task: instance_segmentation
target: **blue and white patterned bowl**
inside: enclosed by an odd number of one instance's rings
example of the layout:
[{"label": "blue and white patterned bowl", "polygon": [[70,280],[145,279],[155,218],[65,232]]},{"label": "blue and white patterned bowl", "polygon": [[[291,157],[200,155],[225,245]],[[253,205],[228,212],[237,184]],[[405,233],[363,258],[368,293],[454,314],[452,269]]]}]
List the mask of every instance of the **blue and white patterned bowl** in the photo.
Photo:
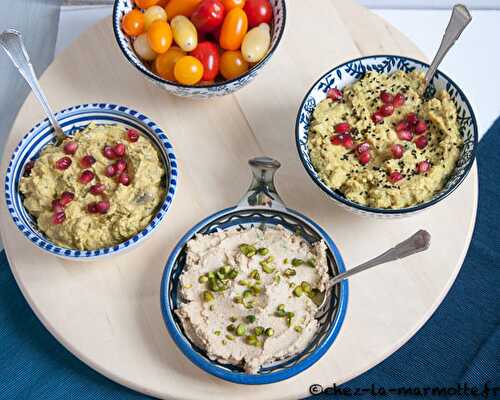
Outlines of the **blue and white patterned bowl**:
[{"label": "blue and white patterned bowl", "polygon": [[133,0],[115,0],[112,19],[115,38],[125,58],[142,74],[158,86],[175,95],[183,97],[206,98],[228,95],[238,90],[251,82],[268,62],[277,48],[281,40],[284,33],[286,20],[286,7],[285,0],[270,0],[273,10],[273,25],[270,49],[264,59],[254,66],[244,74],[237,78],[204,86],[189,86],[166,80],[155,74],[138,58],[133,49],[132,42],[128,36],[124,34],[121,28],[121,23],[123,16],[133,8]]},{"label": "blue and white patterned bowl", "polygon": [[19,182],[28,161],[36,159],[43,148],[54,141],[54,130],[47,119],[34,126],[23,138],[14,151],[7,169],[4,186],[7,208],[15,224],[28,240],[41,249],[53,255],[73,260],[90,260],[122,252],[131,248],[150,236],[165,216],[172,202],[176,190],[178,175],[177,161],[171,144],[164,132],[152,120],[138,112],[123,106],[108,104],[100,104],[96,103],[74,106],[56,113],[56,117],[64,131],[68,135],[87,126],[91,122],[102,124],[117,124],[136,129],[151,140],[159,151],[166,173],[166,195],[155,216],[147,227],[126,241],[115,246],[88,251],[64,248],[57,245],[48,240],[38,229],[35,221],[23,205],[23,200],[19,190]]},{"label": "blue and white patterned bowl", "polygon": [[392,218],[408,216],[429,208],[450,195],[463,181],[469,172],[474,162],[478,139],[478,129],[476,119],[471,105],[460,87],[450,78],[440,71],[436,73],[429,88],[431,96],[436,90],[445,90],[449,93],[457,108],[459,129],[464,141],[464,145],[455,169],[442,190],[435,194],[429,201],[402,209],[382,209],[363,206],[347,199],[342,194],[331,189],[320,179],[311,162],[307,145],[310,121],[314,110],[317,104],[324,99],[329,88],[334,87],[341,89],[359,79],[368,71],[391,73],[397,70],[408,72],[418,69],[426,71],[429,65],[420,61],[406,57],[390,55],[379,55],[358,58],[347,62],[334,68],[326,73],[316,81],[306,95],[299,109],[296,121],[295,137],[297,149],[301,160],[307,172],[314,182],[334,201],[345,209],[358,214],[381,218]]}]

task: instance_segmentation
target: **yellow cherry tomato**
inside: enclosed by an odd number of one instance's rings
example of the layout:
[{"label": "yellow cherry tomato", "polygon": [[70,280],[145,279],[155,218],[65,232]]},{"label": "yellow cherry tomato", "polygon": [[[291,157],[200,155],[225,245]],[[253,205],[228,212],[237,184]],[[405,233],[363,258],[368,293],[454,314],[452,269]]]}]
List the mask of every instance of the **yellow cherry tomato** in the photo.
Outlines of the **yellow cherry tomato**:
[{"label": "yellow cherry tomato", "polygon": [[230,80],[235,78],[243,74],[248,71],[249,67],[248,63],[243,57],[240,51],[225,51],[222,55],[220,61],[220,71],[222,75],[225,79]]},{"label": "yellow cherry tomato", "polygon": [[220,34],[219,41],[221,47],[226,50],[238,50],[241,46],[243,40],[248,28],[248,21],[246,13],[240,8],[233,8],[226,16],[223,22]]},{"label": "yellow cherry tomato", "polygon": [[251,63],[257,62],[264,58],[269,49],[270,45],[271,38],[270,33],[270,28],[267,23],[263,23],[258,26],[252,29],[246,34],[244,39],[242,43],[241,50],[243,56],[245,60]]},{"label": "yellow cherry tomato", "polygon": [[160,1],[158,0],[135,0],[135,5],[136,3],[137,7],[145,9],[155,5]]},{"label": "yellow cherry tomato", "polygon": [[226,11],[228,11],[236,7],[243,8],[245,4],[245,0],[222,0],[222,2],[224,6]]},{"label": "yellow cherry tomato", "polygon": [[170,26],[164,21],[157,20],[151,24],[147,32],[147,36],[150,47],[157,53],[161,54],[166,52],[170,47],[172,43],[172,32]]},{"label": "yellow cherry tomato", "polygon": [[202,0],[170,0],[166,6],[166,10],[169,20],[179,15],[183,15],[190,18]]},{"label": "yellow cherry tomato", "polygon": [[152,50],[148,42],[147,35],[145,32],[135,39],[133,43],[133,47],[138,56],[142,59],[148,61],[152,61],[157,57],[157,53]]},{"label": "yellow cherry tomato", "polygon": [[174,69],[175,65],[179,59],[185,56],[185,52],[178,47],[172,46],[167,52],[158,56],[153,64],[155,69],[156,73],[166,80],[175,81]]},{"label": "yellow cherry tomato", "polygon": [[192,56],[184,56],[176,62],[174,69],[174,75],[177,81],[182,84],[189,85],[193,85],[199,82],[203,75],[203,65],[199,60]]},{"label": "yellow cherry tomato", "polygon": [[171,26],[174,40],[181,49],[185,51],[192,51],[197,47],[198,43],[197,31],[195,26],[193,24],[186,16],[178,15],[171,20]]},{"label": "yellow cherry tomato", "polygon": [[124,16],[122,22],[122,28],[125,33],[130,36],[137,36],[143,33],[145,24],[144,19],[144,14],[140,11],[136,9],[133,9]]},{"label": "yellow cherry tomato", "polygon": [[167,15],[165,9],[157,5],[154,6],[150,7],[144,12],[144,19],[145,29],[148,30],[151,25],[154,21],[160,20],[163,21],[167,21]]}]

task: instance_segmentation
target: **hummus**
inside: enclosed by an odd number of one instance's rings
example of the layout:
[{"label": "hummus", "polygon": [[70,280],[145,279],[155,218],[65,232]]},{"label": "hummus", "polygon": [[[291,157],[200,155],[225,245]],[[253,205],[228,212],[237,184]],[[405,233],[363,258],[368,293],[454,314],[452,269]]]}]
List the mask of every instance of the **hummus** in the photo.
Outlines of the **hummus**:
[{"label": "hummus", "polygon": [[308,146],[312,163],[322,181],[332,189],[341,192],[346,198],[362,205],[379,208],[403,208],[427,201],[443,187],[456,165],[463,142],[459,132],[456,107],[446,91],[439,91],[432,99],[423,98],[424,72],[408,72],[398,71],[392,74],[370,72],[352,85],[344,88],[343,92],[332,93],[324,100],[319,103],[313,113],[309,133]]},{"label": "hummus", "polygon": [[143,229],[148,225],[165,195],[164,182],[165,171],[157,150],[151,141],[134,130],[129,130],[119,125],[97,125],[93,123],[58,145],[48,145],[41,153],[30,169],[26,171],[20,182],[20,191],[24,196],[24,205],[31,215],[36,219],[39,230],[45,234],[49,240],[63,247],[84,250],[89,250],[112,246],[123,242]]},{"label": "hummus", "polygon": [[324,289],[329,278],[325,243],[321,241],[311,245],[282,227],[262,230],[255,228],[239,231],[226,231],[205,235],[198,235],[187,243],[187,258],[185,268],[180,278],[181,296],[185,302],[176,310],[187,335],[197,346],[206,350],[208,357],[219,362],[242,366],[246,372],[257,373],[263,364],[297,354],[305,348],[318,330],[318,322],[314,317],[317,307],[311,298]]}]

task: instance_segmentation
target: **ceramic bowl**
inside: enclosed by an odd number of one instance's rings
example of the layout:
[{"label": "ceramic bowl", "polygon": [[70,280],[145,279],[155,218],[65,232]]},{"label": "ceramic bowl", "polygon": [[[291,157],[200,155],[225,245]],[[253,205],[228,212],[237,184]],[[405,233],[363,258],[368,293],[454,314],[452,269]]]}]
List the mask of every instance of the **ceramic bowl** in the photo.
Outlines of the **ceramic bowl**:
[{"label": "ceramic bowl", "polygon": [[8,212],[18,228],[29,241],[39,248],[51,254],[71,260],[91,260],[119,253],[136,246],[151,235],[165,216],[172,202],[176,190],[178,173],[177,162],[172,146],[166,135],[152,120],[138,112],[123,106],[108,104],[85,104],[68,108],[56,113],[56,117],[65,133],[69,135],[78,130],[84,129],[91,121],[100,124],[119,124],[129,128],[136,129],[151,140],[159,151],[166,173],[165,187],[166,195],[156,214],[147,227],[126,241],[115,246],[86,251],[61,247],[48,240],[45,235],[38,230],[36,222],[24,207],[22,196],[19,191],[19,182],[28,161],[36,159],[43,148],[47,145],[54,142],[54,130],[47,119],[34,126],[23,138],[15,149],[8,166],[6,173],[4,187]]},{"label": "ceramic bowl", "polygon": [[310,121],[314,110],[317,104],[324,99],[329,88],[336,87],[340,89],[362,78],[366,72],[373,71],[384,73],[390,73],[400,70],[407,72],[418,70],[426,71],[429,65],[420,61],[406,57],[390,55],[378,55],[354,59],[336,67],[326,73],[314,83],[305,96],[297,114],[295,133],[296,144],[299,156],[306,171],[317,186],[332,200],[343,208],[355,213],[380,218],[391,218],[408,216],[429,208],[433,206],[451,194],[464,180],[468,174],[474,162],[478,138],[478,129],[476,119],[470,103],[461,89],[453,80],[440,71],[436,73],[429,87],[429,94],[433,95],[435,91],[444,89],[449,93],[457,108],[459,130],[464,142],[464,145],[455,169],[442,189],[426,202],[402,209],[383,209],[364,206],[351,201],[344,197],[340,192],[332,190],[320,179],[311,162],[307,145]]},{"label": "ceramic bowl", "polygon": [[348,295],[348,282],[344,281],[336,285],[328,294],[324,305],[319,312],[319,329],[309,344],[303,351],[288,358],[276,361],[262,366],[258,373],[254,374],[247,373],[238,367],[213,360],[208,357],[205,351],[194,344],[185,333],[182,324],[175,311],[183,300],[180,296],[179,279],[184,269],[186,258],[186,243],[198,234],[208,234],[224,230],[238,230],[256,227],[274,227],[278,225],[300,236],[310,244],[322,240],[326,243],[329,272],[333,276],[345,271],[345,267],[340,253],[330,236],[315,222],[298,212],[286,207],[275,190],[273,181],[274,171],[280,166],[276,161],[268,158],[261,157],[250,161],[253,171],[254,180],[249,190],[238,205],[220,211],[199,222],[182,237],[170,255],[164,270],[160,292],[162,312],[166,327],[177,346],[195,365],[207,372],[222,379],[241,384],[264,384],[273,383],[290,378],[310,367],[328,351],[334,342],[342,326],[346,312]]},{"label": "ceramic bowl", "polygon": [[143,75],[158,86],[172,94],[183,97],[206,98],[227,95],[236,91],[250,83],[269,61],[276,50],[281,40],[284,33],[286,20],[286,7],[285,0],[270,0],[273,10],[273,16],[271,42],[270,48],[267,54],[263,59],[244,74],[234,79],[203,86],[189,86],[166,80],[155,74],[143,63],[135,53],[132,46],[132,42],[128,36],[124,34],[121,28],[121,23],[123,16],[133,8],[133,0],[115,0],[112,19],[115,38],[124,56],[131,65]]}]

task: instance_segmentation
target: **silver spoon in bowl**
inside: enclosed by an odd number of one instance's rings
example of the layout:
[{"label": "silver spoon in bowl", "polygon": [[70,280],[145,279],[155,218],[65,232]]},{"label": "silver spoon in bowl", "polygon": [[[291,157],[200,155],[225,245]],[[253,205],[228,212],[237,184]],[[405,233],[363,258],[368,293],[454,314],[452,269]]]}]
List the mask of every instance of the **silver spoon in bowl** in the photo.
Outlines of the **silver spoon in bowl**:
[{"label": "silver spoon in bowl", "polygon": [[5,51],[20,73],[29,85],[38,100],[42,106],[48,118],[54,129],[54,133],[59,143],[63,141],[65,137],[65,135],[56,118],[40,86],[29,57],[20,32],[13,29],[8,29],[0,34],[0,45]]},{"label": "silver spoon in bowl", "polygon": [[376,266],[407,257],[414,254],[427,250],[430,246],[431,235],[426,230],[419,230],[409,238],[400,243],[378,256],[362,264],[336,276],[328,281],[326,289],[315,296],[313,300],[318,306],[318,310],[316,313],[316,318],[322,315],[324,311],[323,309],[331,292],[331,288],[336,284],[356,274],[372,268]]}]

